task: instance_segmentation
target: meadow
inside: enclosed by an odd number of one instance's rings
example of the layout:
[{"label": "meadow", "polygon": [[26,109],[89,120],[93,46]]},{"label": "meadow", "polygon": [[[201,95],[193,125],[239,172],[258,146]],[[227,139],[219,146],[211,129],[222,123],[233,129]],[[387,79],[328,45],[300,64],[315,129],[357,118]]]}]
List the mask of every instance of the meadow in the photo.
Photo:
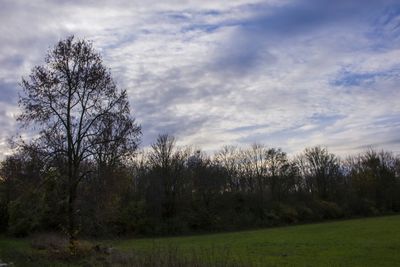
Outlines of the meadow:
[{"label": "meadow", "polygon": [[133,260],[148,266],[149,262],[159,266],[174,266],[173,261],[180,261],[175,266],[188,266],[192,265],[203,266],[396,266],[400,264],[400,215],[358,219],[320,223],[246,231],[188,236],[156,238],[145,238],[110,240],[98,240],[84,241],[88,244],[100,244],[105,247],[112,247],[110,254],[99,257],[90,254],[74,261],[68,261],[57,258],[48,258],[45,251],[32,248],[30,238],[20,239],[1,237],[0,242],[0,259],[7,262],[12,262],[17,266],[98,266],[103,259],[102,266],[132,265]]}]

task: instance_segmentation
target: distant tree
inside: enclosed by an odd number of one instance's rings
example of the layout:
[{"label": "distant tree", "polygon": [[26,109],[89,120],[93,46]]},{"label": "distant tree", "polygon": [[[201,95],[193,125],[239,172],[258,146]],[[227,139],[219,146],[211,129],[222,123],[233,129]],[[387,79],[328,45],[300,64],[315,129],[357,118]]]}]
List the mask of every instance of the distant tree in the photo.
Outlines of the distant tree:
[{"label": "distant tree", "polygon": [[355,192],[356,196],[365,201],[365,200],[373,202],[376,208],[383,211],[388,210],[398,210],[400,207],[400,200],[398,193],[400,184],[398,172],[398,166],[399,160],[390,152],[381,151],[381,153],[371,149],[357,156],[349,158],[347,162],[350,167],[348,176],[351,178],[351,184],[352,188]]},{"label": "distant tree", "polygon": [[167,223],[177,214],[178,199],[182,192],[184,180],[185,163],[187,158],[186,152],[176,148],[175,137],[167,134],[163,134],[158,136],[157,140],[152,145],[152,149],[149,153],[149,164],[152,171],[152,192],[148,192],[155,198],[151,201],[159,202],[161,205],[162,213],[162,217]]},{"label": "distant tree", "polygon": [[195,219],[190,223],[192,227],[196,228],[199,227],[205,229],[210,229],[221,226],[216,225],[219,210],[216,209],[219,203],[220,198],[223,194],[225,189],[229,188],[227,185],[227,171],[222,171],[223,167],[220,166],[212,161],[211,158],[200,150],[196,150],[188,159],[188,165],[192,187],[192,210],[194,210],[196,214],[195,216],[190,216]]},{"label": "distant tree", "polygon": [[266,176],[268,167],[267,164],[266,156],[268,148],[264,145],[255,143],[249,149],[244,151],[244,161],[247,164],[250,171],[248,175],[250,179],[249,180],[249,184],[254,184],[254,190],[263,198],[265,190],[266,184]]},{"label": "distant tree", "polygon": [[[0,202],[3,208],[6,212],[2,218],[8,226],[8,230],[15,235],[21,236],[25,235],[34,230],[40,229],[49,228],[52,223],[59,219],[57,212],[51,205],[57,203],[60,198],[60,192],[54,194],[48,190],[54,180],[51,175],[52,173],[46,166],[43,156],[35,147],[29,146],[25,146],[6,158],[0,165],[0,175],[2,178],[0,189]],[[51,216],[47,216],[47,212],[52,212]]]},{"label": "distant tree", "polygon": [[239,164],[240,165],[239,149],[234,146],[225,146],[215,154],[215,163],[222,167],[225,172],[226,178],[227,180],[226,191],[234,192],[238,192],[240,189]]},{"label": "distant tree", "polygon": [[295,189],[296,178],[297,174],[297,168],[289,160],[286,153],[279,149],[273,148],[269,148],[265,153],[267,169],[267,183],[269,187],[271,194],[272,199],[275,200],[280,201],[283,196],[287,196],[289,193]]},{"label": "distant tree", "polygon": [[52,158],[56,157],[65,163],[65,176],[68,194],[68,225],[67,229],[72,249],[77,235],[75,206],[78,184],[87,176],[87,169],[83,167],[85,161],[96,158],[101,161],[109,161],[134,151],[137,147],[140,135],[140,128],[131,116],[126,90],[119,90],[114,82],[108,69],[104,66],[100,54],[95,51],[91,42],[84,40],[77,40],[72,36],[59,42],[46,56],[44,65],[34,67],[29,77],[22,80],[23,93],[19,102],[22,112],[18,119],[28,125],[34,124],[39,131],[39,136],[35,141],[48,156]]},{"label": "distant tree", "polygon": [[310,148],[306,148],[304,152],[297,159],[297,164],[299,168],[301,175],[303,176],[305,189],[314,195],[316,195],[321,198],[325,199],[332,195],[331,194],[332,184],[334,184],[340,173],[340,163],[338,158],[333,154],[328,152],[328,150],[319,146]]}]

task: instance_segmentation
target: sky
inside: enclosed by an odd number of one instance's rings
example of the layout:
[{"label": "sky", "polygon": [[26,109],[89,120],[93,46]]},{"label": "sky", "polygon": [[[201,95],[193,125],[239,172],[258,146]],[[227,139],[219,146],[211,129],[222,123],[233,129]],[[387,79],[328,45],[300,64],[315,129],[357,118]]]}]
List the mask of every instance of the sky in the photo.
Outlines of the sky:
[{"label": "sky", "polygon": [[159,134],[167,133],[176,136],[179,145],[193,145],[207,151],[214,151],[225,145],[246,146],[253,143],[262,143],[270,147],[279,147],[292,154],[315,145],[327,146],[331,152],[343,155],[359,153],[371,147],[400,153],[400,0],[265,0],[179,0],[161,1],[145,0],[82,1],[72,0],[34,1],[0,0],[0,159],[10,153],[8,139],[12,136],[22,135],[25,139],[30,137],[16,122],[21,79],[28,76],[33,66],[43,64],[45,54],[59,41],[71,35],[92,40],[120,88],[127,89],[133,115],[142,127],[142,147],[148,147]]}]

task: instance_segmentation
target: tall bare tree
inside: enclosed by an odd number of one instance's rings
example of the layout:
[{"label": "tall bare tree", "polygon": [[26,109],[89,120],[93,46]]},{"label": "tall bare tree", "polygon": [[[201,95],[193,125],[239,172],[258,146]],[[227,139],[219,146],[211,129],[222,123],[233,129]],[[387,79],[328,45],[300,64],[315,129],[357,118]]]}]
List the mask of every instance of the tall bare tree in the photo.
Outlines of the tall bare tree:
[{"label": "tall bare tree", "polygon": [[76,238],[76,215],[75,206],[78,185],[87,173],[83,163],[90,160],[110,161],[136,150],[141,132],[139,127],[131,116],[126,90],[119,90],[113,80],[109,70],[103,64],[102,57],[95,51],[91,42],[84,40],[77,40],[72,36],[59,42],[46,56],[44,65],[34,67],[29,77],[22,80],[23,93],[19,102],[22,112],[18,119],[28,125],[33,125],[40,130],[39,136],[36,140],[49,157],[63,158],[66,168],[66,183],[68,187],[68,233],[72,249]]},{"label": "tall bare tree", "polygon": [[152,149],[149,154],[149,162],[151,167],[158,178],[158,182],[162,189],[160,193],[163,200],[163,212],[162,216],[167,220],[172,218],[176,213],[178,197],[181,193],[184,180],[185,159],[187,158],[187,152],[177,148],[174,136],[163,134],[158,136],[156,142],[152,145]]},{"label": "tall bare tree", "polygon": [[328,152],[327,148],[317,146],[310,148],[306,148],[303,153],[297,159],[297,164],[300,172],[303,177],[305,185],[307,191],[311,192],[312,194],[316,194],[323,199],[327,199],[331,193],[332,185],[335,181],[340,175],[340,163],[339,159],[333,154]]}]

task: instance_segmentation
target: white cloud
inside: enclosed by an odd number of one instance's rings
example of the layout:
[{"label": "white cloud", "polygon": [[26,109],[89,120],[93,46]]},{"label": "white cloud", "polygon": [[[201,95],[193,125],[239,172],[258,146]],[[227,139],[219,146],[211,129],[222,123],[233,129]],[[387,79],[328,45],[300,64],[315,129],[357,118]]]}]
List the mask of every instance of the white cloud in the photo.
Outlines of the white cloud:
[{"label": "white cloud", "polygon": [[[33,2],[6,1],[1,4],[0,33],[4,37],[0,42],[0,61],[4,67],[0,68],[0,82],[14,85],[16,91],[20,77],[28,75],[30,67],[42,63],[45,51],[61,38],[71,34],[91,39],[104,56],[105,64],[110,67],[119,85],[128,89],[134,112],[143,127],[145,145],[152,141],[159,132],[167,132],[177,135],[179,143],[201,146],[206,150],[214,150],[224,144],[239,144],[261,142],[295,153],[307,146],[322,144],[341,154],[359,151],[365,145],[376,145],[400,152],[400,143],[396,135],[399,131],[400,111],[398,77],[393,70],[397,68],[400,49],[395,46],[381,47],[381,41],[370,32],[374,25],[358,22],[352,25],[335,21],[324,26],[305,29],[294,35],[274,32],[273,38],[267,38],[268,31],[245,33],[253,28],[242,25],[262,15],[267,17],[274,12],[276,6],[284,6],[288,1],[223,1],[205,1],[93,1],[83,5],[78,1],[64,2],[37,1]],[[0,133],[0,151],[6,151],[5,139],[17,127],[9,115],[16,110],[16,97],[12,102],[1,106],[0,121],[10,129]],[[345,70],[347,75],[365,74],[374,75],[372,82],[366,83],[359,77],[359,84],[350,86],[334,84]],[[251,55],[252,49],[257,50],[255,65],[245,65],[246,57]],[[5,98],[5,89],[0,88],[0,101]],[[255,45],[248,46],[249,38]],[[386,27],[385,36],[391,36]],[[392,75],[375,75],[392,72]],[[264,8],[257,10],[259,4]]]}]

